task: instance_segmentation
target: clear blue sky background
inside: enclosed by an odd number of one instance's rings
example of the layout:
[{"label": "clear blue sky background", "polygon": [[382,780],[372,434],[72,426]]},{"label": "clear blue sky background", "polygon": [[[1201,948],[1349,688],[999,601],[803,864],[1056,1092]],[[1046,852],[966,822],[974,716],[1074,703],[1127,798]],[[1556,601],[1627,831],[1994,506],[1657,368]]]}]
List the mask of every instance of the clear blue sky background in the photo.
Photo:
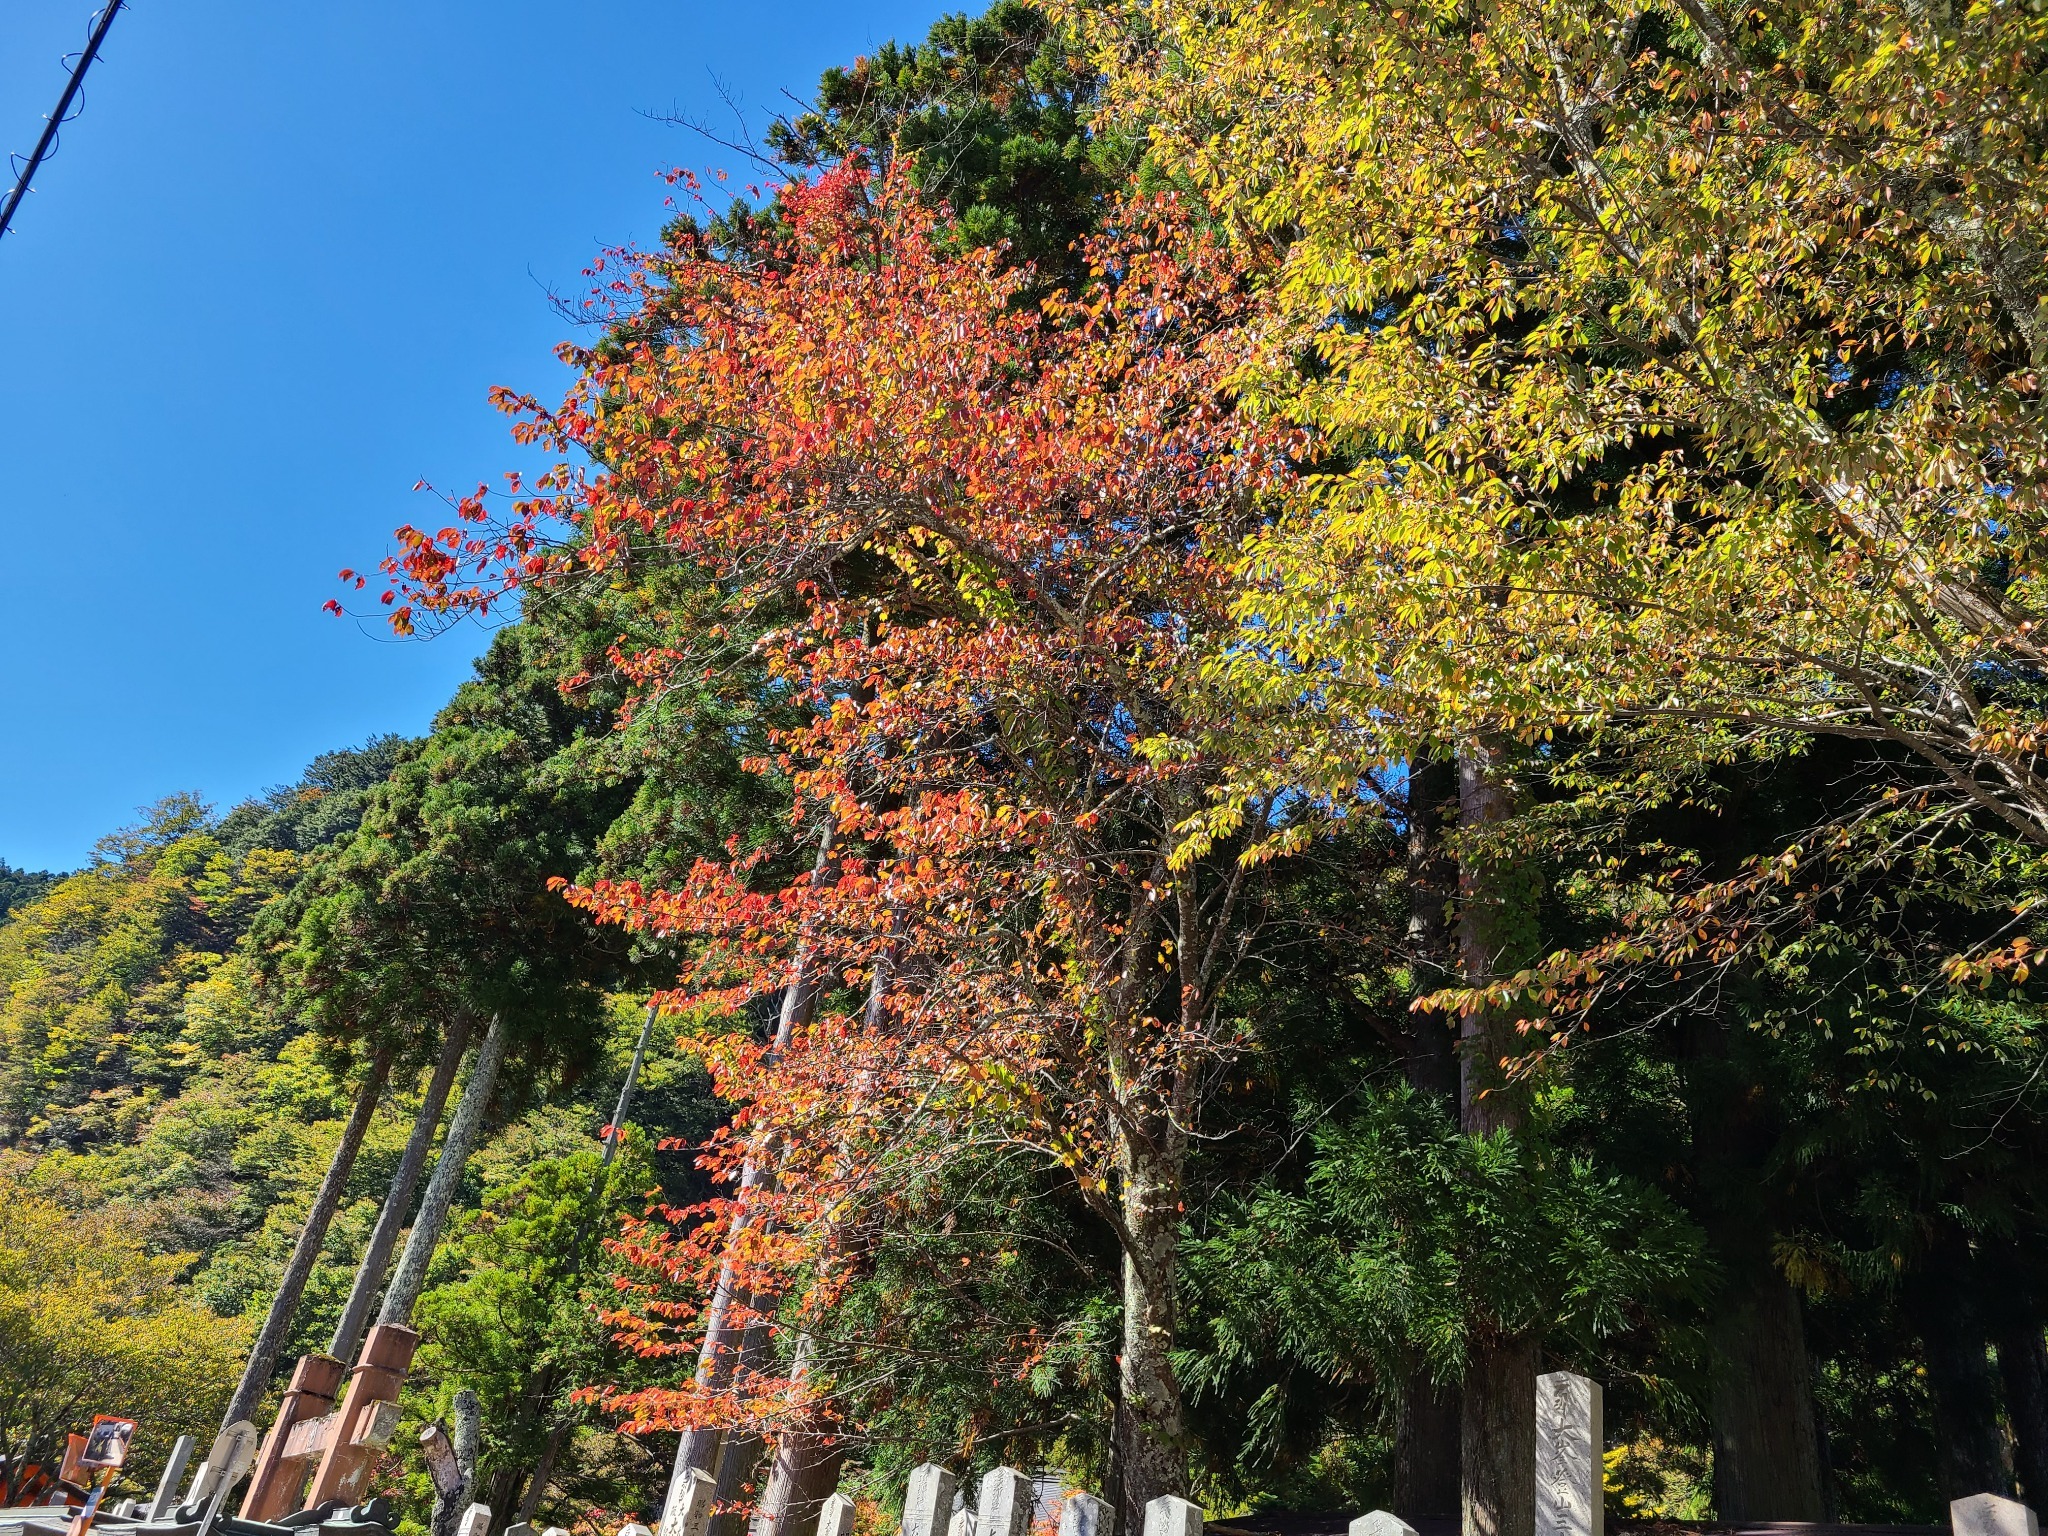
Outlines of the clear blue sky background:
[{"label": "clear blue sky background", "polygon": [[[484,393],[493,382],[554,396],[566,380],[549,349],[569,332],[546,293],[580,294],[582,269],[603,245],[650,239],[664,220],[664,167],[743,168],[735,156],[643,113],[674,111],[732,126],[721,83],[761,122],[820,74],[891,37],[918,38],[945,6],[922,0],[548,4],[539,0],[131,1],[87,81],[85,105],[0,248],[0,858],[24,868],[76,868],[97,838],[167,792],[192,789],[221,806],[296,775],[315,753],[384,731],[419,732],[466,672],[484,637],[473,630],[408,644],[319,612],[340,567],[374,565],[396,524],[435,516],[414,481],[465,489],[521,462]],[[0,9],[0,150],[28,151],[62,84],[58,55],[82,45],[92,0],[14,0]]]}]

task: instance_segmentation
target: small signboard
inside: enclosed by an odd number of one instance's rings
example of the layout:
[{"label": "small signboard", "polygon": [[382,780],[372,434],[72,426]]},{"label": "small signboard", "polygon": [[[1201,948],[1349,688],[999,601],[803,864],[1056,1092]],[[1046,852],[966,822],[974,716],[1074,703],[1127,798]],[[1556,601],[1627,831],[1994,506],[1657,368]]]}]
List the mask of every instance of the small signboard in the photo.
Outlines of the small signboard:
[{"label": "small signboard", "polygon": [[87,1444],[87,1436],[74,1433],[67,1436],[66,1448],[57,1473],[58,1482],[82,1489],[90,1477],[82,1465],[82,1456]]},{"label": "small signboard", "polygon": [[111,1470],[121,1468],[127,1459],[131,1442],[137,1428],[137,1422],[116,1416],[102,1414],[95,1417],[78,1460],[81,1467],[99,1470]]}]

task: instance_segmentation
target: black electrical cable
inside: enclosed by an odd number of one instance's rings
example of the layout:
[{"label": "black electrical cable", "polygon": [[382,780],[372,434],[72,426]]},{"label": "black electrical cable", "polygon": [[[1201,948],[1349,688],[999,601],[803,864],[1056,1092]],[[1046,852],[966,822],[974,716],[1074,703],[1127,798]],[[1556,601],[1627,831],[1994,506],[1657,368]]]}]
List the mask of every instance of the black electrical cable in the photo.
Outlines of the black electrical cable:
[{"label": "black electrical cable", "polygon": [[124,7],[123,0],[109,0],[93,24],[87,45],[70,75],[55,110],[46,121],[44,129],[4,205],[0,205],[0,236],[4,236],[15,212],[29,189],[34,176],[54,143],[86,74],[97,54],[115,15]]}]

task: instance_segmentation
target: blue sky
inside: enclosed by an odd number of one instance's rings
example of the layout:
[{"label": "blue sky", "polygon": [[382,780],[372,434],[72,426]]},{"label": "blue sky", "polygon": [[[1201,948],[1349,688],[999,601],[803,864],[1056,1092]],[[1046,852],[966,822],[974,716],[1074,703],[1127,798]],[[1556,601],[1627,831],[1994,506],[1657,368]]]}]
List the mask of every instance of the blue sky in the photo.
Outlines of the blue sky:
[{"label": "blue sky", "polygon": [[[568,333],[546,295],[580,293],[582,269],[603,245],[650,238],[664,219],[664,167],[744,169],[728,152],[645,114],[671,111],[732,126],[721,85],[760,121],[820,74],[891,37],[919,37],[944,6],[877,0],[848,5],[546,4],[533,0],[352,0],[340,5],[213,0],[131,0],[87,82],[84,107],[0,246],[0,852],[17,867],[75,868],[98,838],[165,793],[191,789],[221,806],[295,775],[315,753],[384,731],[418,732],[463,676],[483,637],[474,630],[406,644],[319,612],[340,567],[374,565],[394,525],[435,515],[414,482],[466,488],[521,462],[484,394],[493,382],[553,396],[565,381],[550,348]],[[92,0],[14,0],[0,29],[0,149],[27,152],[62,84],[58,55],[83,45]]]}]

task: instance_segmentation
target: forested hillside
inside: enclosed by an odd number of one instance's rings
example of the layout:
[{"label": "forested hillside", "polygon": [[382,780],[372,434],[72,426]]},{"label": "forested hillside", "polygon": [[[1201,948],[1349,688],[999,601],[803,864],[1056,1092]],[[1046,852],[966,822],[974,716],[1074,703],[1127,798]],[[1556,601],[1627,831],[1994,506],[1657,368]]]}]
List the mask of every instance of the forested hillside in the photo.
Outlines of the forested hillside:
[{"label": "forested hillside", "polygon": [[[788,178],[764,200],[688,202],[650,251],[615,253],[561,404],[499,400],[556,470],[468,500],[344,588],[408,635],[482,615],[503,627],[426,737],[324,755],[298,783],[222,813],[173,795],[62,878],[0,869],[0,1224],[67,1234],[1,1276],[0,1451],[45,1458],[83,1410],[134,1407],[146,1480],[173,1434],[277,1398],[299,1356],[355,1361],[368,1321],[418,1331],[399,1430],[369,1476],[420,1530],[477,1499],[493,1516],[608,1533],[702,1472],[725,1502],[718,1536],[808,1536],[835,1486],[884,1532],[912,1465],[1040,1467],[1107,1496],[1125,1532],[1165,1493],[1226,1513],[1386,1509],[1461,1518],[1467,1536],[1530,1536],[1536,1376],[1568,1369],[1604,1385],[1606,1507],[1616,1519],[1937,1523],[1956,1496],[2048,1497],[2048,1056],[2037,967],[2048,814],[2040,595],[2048,22],[2017,8],[1648,6],[1030,6],[1008,0],[834,71],[769,141]],[[458,1493],[431,1485],[419,1431],[471,1422],[482,1441]],[[624,1132],[604,1139],[653,1006]]]}]

